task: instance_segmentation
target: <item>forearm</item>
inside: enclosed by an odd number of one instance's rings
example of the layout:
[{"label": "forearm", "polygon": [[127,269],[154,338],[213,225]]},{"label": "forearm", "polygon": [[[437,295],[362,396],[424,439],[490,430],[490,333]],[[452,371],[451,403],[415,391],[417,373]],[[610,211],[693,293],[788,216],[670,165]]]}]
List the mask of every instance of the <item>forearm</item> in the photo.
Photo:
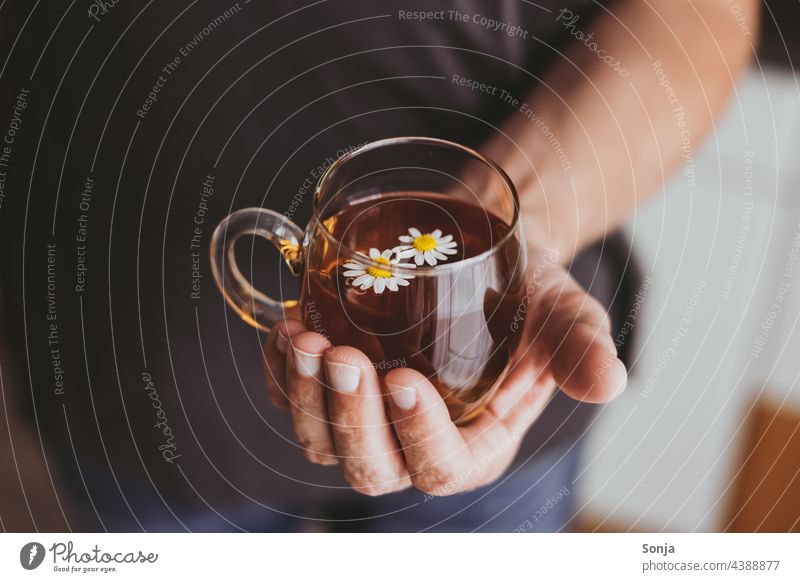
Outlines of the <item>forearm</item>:
[{"label": "forearm", "polygon": [[[575,38],[568,51],[526,100],[533,114],[514,113],[503,128],[504,133],[490,142],[488,150],[509,173],[519,189],[526,235],[532,244],[558,248],[564,261],[586,245],[617,228],[642,199],[652,194],[679,165],[688,161],[727,100],[737,76],[749,62],[755,38],[744,33],[725,0],[688,1],[680,0],[635,0],[615,3],[594,21],[577,19],[567,13],[553,15]],[[737,0],[751,31],[757,30],[758,6],[756,0]]]}]

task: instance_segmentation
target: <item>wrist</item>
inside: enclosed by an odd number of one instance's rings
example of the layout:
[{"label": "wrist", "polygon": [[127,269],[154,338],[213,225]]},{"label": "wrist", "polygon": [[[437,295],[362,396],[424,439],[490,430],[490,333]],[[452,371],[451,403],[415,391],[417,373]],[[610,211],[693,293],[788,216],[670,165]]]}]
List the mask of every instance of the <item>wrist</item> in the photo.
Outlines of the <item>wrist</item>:
[{"label": "wrist", "polygon": [[486,145],[487,154],[494,159],[507,173],[516,187],[519,199],[519,219],[528,247],[529,261],[537,255],[558,253],[560,265],[567,264],[584,243],[579,226],[587,226],[581,215],[584,209],[578,205],[579,197],[576,189],[573,168],[564,168],[556,150],[539,135],[526,134],[511,146],[506,139],[494,138]]},{"label": "wrist", "polygon": [[578,250],[578,234],[573,222],[553,212],[552,206],[548,207],[542,195],[536,192],[523,192],[520,196],[520,220],[528,251],[529,261],[533,261],[540,257],[544,257],[562,266],[569,264]]}]

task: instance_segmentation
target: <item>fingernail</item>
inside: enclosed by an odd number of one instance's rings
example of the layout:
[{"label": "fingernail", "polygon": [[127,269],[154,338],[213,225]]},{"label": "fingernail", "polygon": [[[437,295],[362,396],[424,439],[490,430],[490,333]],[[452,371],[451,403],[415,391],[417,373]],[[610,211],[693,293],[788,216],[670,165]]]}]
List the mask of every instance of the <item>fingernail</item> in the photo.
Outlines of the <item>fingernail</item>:
[{"label": "fingernail", "polygon": [[410,410],[416,405],[417,395],[415,390],[412,387],[398,386],[387,384],[391,398],[398,407],[403,410]]},{"label": "fingernail", "polygon": [[322,361],[322,355],[308,353],[293,347],[294,356],[296,368],[299,374],[304,377],[317,377],[321,369]]},{"label": "fingernail", "polygon": [[337,362],[327,361],[326,363],[328,376],[334,389],[343,393],[354,393],[358,388],[360,377],[360,369],[357,367]]},{"label": "fingernail", "polygon": [[612,396],[610,400],[614,400],[626,391],[628,378],[627,375],[627,371],[623,363],[620,360],[620,365],[623,372],[621,375],[618,385],[616,386]]},{"label": "fingernail", "polygon": [[617,347],[615,341],[611,337],[605,336],[603,338],[603,342],[609,350],[609,353],[615,357],[617,357],[618,353]]},{"label": "fingernail", "polygon": [[280,354],[285,355],[287,350],[288,340],[283,334],[281,330],[278,330],[278,332],[275,345],[276,345],[276,348]]}]

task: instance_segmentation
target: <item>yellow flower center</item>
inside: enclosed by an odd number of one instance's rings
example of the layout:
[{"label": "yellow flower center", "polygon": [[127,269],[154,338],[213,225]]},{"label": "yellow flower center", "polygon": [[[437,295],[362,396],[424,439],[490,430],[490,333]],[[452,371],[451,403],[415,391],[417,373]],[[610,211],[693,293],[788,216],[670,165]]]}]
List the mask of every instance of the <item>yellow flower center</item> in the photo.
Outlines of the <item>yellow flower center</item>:
[{"label": "yellow flower center", "polygon": [[424,234],[414,239],[413,243],[413,247],[418,251],[423,252],[430,251],[436,248],[437,242],[435,238],[429,234]]},{"label": "yellow flower center", "polygon": [[[368,274],[376,278],[388,278],[392,276],[392,272],[388,270],[370,266],[367,269]],[[381,264],[390,265],[390,260],[380,256],[372,260],[377,263]]]}]

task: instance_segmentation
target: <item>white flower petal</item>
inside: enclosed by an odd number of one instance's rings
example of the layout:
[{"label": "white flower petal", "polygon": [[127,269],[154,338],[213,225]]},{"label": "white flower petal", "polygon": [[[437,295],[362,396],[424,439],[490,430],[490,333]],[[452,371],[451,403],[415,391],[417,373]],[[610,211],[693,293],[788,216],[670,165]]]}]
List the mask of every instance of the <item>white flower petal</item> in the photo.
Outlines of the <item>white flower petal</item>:
[{"label": "white flower petal", "polygon": [[379,277],[374,280],[374,289],[376,294],[382,294],[385,289],[386,283],[386,279],[384,278]]},{"label": "white flower petal", "polygon": [[424,259],[429,265],[434,266],[435,266],[437,262],[430,251],[426,251],[424,254]]},{"label": "white flower petal", "polygon": [[439,229],[437,229],[430,233],[430,234],[433,238],[438,240],[442,235],[442,231]]},{"label": "white flower petal", "polygon": [[455,241],[451,241],[451,242],[444,243],[440,242],[437,246],[439,249],[444,248],[453,248],[457,247],[457,243]]},{"label": "white flower petal", "polygon": [[416,268],[416,265],[411,263],[396,263],[394,266],[402,268],[407,268],[412,269]]},{"label": "white flower petal", "polygon": [[447,235],[445,236],[440,238],[439,241],[440,243],[444,243],[452,241],[453,237],[453,235]]},{"label": "white flower petal", "polygon": [[356,254],[356,256],[361,257],[368,261],[369,259],[369,257],[365,254],[362,252],[358,251],[354,254]]},{"label": "white flower petal", "polygon": [[395,292],[399,290],[399,288],[395,279],[394,278],[390,278],[386,280],[386,287],[391,291],[395,291]]},{"label": "white flower petal", "polygon": [[412,236],[404,235],[402,236],[400,236],[399,239],[401,242],[408,243],[413,243],[414,238]]},{"label": "white flower petal", "polygon": [[357,277],[366,274],[366,271],[362,269],[358,269],[360,270],[349,270],[344,272],[343,275],[346,277]]},{"label": "white flower petal", "polygon": [[417,252],[414,258],[416,265],[422,265],[424,262],[424,254],[420,252]]},{"label": "white flower petal", "polygon": [[458,253],[459,252],[455,249],[449,248],[439,248],[438,251],[445,254],[449,255],[453,255]]},{"label": "white flower petal", "polygon": [[373,276],[368,276],[368,279],[360,286],[361,290],[366,290],[370,288],[376,280]]},{"label": "white flower petal", "polygon": [[369,252],[369,257],[374,260],[375,259],[381,256],[381,255],[380,251],[376,248],[371,248]]},{"label": "white flower petal", "polygon": [[383,252],[380,256],[386,259],[389,259],[391,256],[393,252],[393,250],[391,249],[387,249],[383,251]]},{"label": "white flower petal", "polygon": [[447,260],[447,256],[438,251],[438,250],[435,249],[431,251],[432,255],[438,260]]},{"label": "white flower petal", "polygon": [[348,263],[344,263],[343,267],[346,269],[364,269],[366,265],[360,263],[346,262]]},{"label": "white flower petal", "polygon": [[[397,285],[406,286],[410,285],[409,281],[405,279],[414,278],[410,276],[397,275],[399,276],[393,277],[393,280]],[[406,278],[401,278],[401,277],[405,277]]]},{"label": "white flower petal", "polygon": [[404,259],[415,255],[417,252],[415,249],[411,248],[406,248],[397,252],[397,255],[398,259]]},{"label": "white flower petal", "polygon": [[371,275],[367,274],[363,274],[357,278],[353,281],[353,285],[356,286],[361,286],[368,281],[375,278]]},{"label": "white flower petal", "polygon": [[393,276],[396,278],[409,279],[414,279],[415,277],[414,275],[397,273]]},{"label": "white flower petal", "polygon": [[411,228],[407,229],[412,237],[417,238],[423,235],[422,234],[417,228]]}]

